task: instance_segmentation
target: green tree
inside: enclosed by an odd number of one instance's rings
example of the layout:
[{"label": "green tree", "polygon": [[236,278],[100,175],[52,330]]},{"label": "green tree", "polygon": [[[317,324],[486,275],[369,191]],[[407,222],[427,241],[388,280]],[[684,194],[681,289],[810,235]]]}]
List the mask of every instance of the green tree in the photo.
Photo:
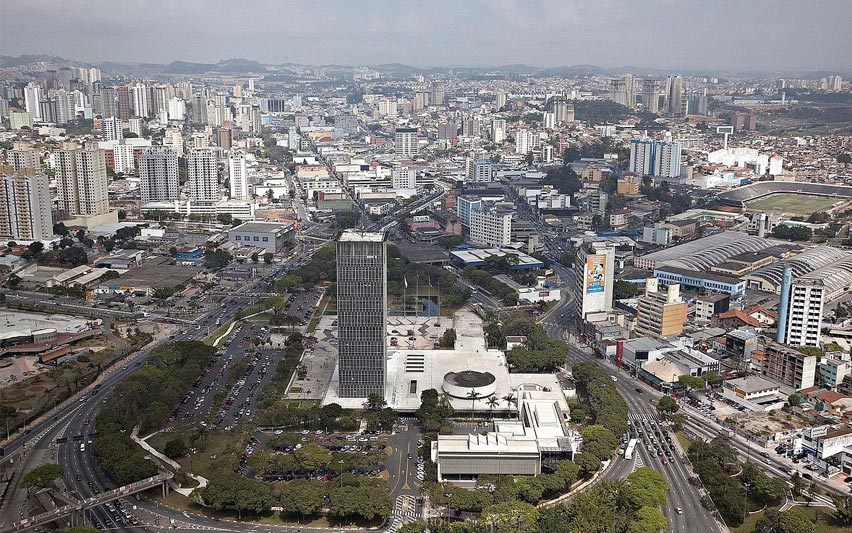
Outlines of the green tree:
[{"label": "green tree", "polygon": [[815,525],[805,513],[795,506],[790,509],[782,513],[775,510],[769,510],[764,515],[757,523],[754,530],[761,533],[815,533],[816,529]]},{"label": "green tree", "polygon": [[528,503],[516,501],[508,501],[491,505],[482,510],[481,520],[490,527],[497,533],[512,533],[520,531],[532,531],[538,518],[538,510],[532,505]]},{"label": "green tree", "polygon": [[273,256],[274,257],[272,253],[266,252],[263,256],[263,260],[265,264],[271,264],[273,260]]},{"label": "green tree", "polygon": [[848,164],[852,163],[852,154],[848,153],[842,153],[837,155],[836,159],[837,163]]},{"label": "green tree", "polygon": [[795,407],[801,404],[802,398],[801,394],[797,393],[792,393],[788,398],[788,403],[791,407]]},{"label": "green tree", "polygon": [[176,459],[185,455],[188,453],[189,449],[183,439],[179,437],[170,440],[165,444],[163,452],[165,455],[171,459]]},{"label": "green tree", "polygon": [[669,414],[673,414],[679,410],[679,406],[674,398],[670,396],[663,396],[657,404],[657,410],[663,413]]},{"label": "green tree", "polygon": [[427,531],[425,523],[421,522],[413,522],[411,523],[403,524],[402,527],[397,530],[397,533],[426,533]]},{"label": "green tree", "polygon": [[634,521],[630,524],[629,533],[658,533],[665,530],[667,526],[667,522],[666,518],[658,508],[652,507],[642,507],[636,513]]},{"label": "green tree", "polygon": [[280,501],[285,513],[292,515],[297,515],[303,519],[308,516],[315,515],[322,509],[324,502],[325,492],[323,484],[318,481],[300,480],[299,479],[279,485],[281,492]]},{"label": "green tree", "polygon": [[60,479],[64,474],[63,468],[57,464],[51,463],[47,463],[35,467],[30,470],[22,477],[20,486],[24,488],[38,487],[41,488],[51,486],[56,479]]},{"label": "green tree", "polygon": [[385,408],[387,404],[381,394],[375,393],[370,393],[367,399],[364,403],[364,408],[368,411],[379,411]]},{"label": "green tree", "polygon": [[848,496],[833,495],[831,497],[836,509],[834,517],[839,524],[845,526],[852,526],[852,497]]},{"label": "green tree", "polygon": [[457,338],[455,329],[451,328],[448,328],[439,339],[439,347],[446,349],[453,349]]},{"label": "green tree", "polygon": [[294,454],[304,472],[313,472],[325,468],[329,463],[331,459],[331,453],[325,447],[312,443],[308,443],[298,450],[295,451]]},{"label": "green tree", "polygon": [[584,451],[575,455],[574,460],[582,473],[589,474],[596,472],[601,467],[601,461],[595,454]]},{"label": "green tree", "polygon": [[624,492],[625,498],[631,508],[635,510],[639,510],[646,507],[654,508],[666,505],[666,492],[669,487],[664,477],[659,472],[647,467],[642,467],[631,473],[627,478],[627,484]]},{"label": "green tree", "polygon": [[702,389],[706,386],[706,382],[700,377],[688,375],[683,375],[678,377],[678,382],[680,386],[686,389]]},{"label": "green tree", "polygon": [[269,485],[260,481],[249,479],[235,473],[227,472],[212,478],[207,486],[200,492],[204,501],[215,509],[220,511],[229,509],[237,511],[240,518],[243,512],[249,512],[257,514],[265,511],[275,504]]}]

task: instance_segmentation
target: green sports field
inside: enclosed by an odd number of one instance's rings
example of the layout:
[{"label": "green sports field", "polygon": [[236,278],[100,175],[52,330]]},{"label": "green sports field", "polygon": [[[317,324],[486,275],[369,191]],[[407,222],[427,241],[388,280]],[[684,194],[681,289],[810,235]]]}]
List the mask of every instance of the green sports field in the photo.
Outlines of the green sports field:
[{"label": "green sports field", "polygon": [[812,213],[826,210],[836,203],[844,199],[793,193],[778,193],[755,200],[746,204],[747,209],[755,211],[778,211],[805,215],[809,215]]}]

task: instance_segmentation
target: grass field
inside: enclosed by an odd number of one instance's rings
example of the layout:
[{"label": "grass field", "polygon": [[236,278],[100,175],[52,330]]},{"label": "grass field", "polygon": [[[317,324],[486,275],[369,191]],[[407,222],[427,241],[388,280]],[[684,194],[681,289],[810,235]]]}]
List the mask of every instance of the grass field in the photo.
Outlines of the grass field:
[{"label": "grass field", "polygon": [[809,215],[815,212],[824,211],[843,199],[792,193],[780,193],[764,197],[745,204],[748,210],[779,211],[804,215]]},{"label": "grass field", "polygon": [[[814,524],[814,529],[815,533],[841,533],[848,532],[848,529],[834,523],[833,516],[834,511],[825,507],[815,507],[797,506],[797,509],[803,512]],[[755,525],[766,512],[761,510],[761,512],[750,514],[746,520],[741,526],[730,529],[735,533],[752,533],[755,529]]]}]

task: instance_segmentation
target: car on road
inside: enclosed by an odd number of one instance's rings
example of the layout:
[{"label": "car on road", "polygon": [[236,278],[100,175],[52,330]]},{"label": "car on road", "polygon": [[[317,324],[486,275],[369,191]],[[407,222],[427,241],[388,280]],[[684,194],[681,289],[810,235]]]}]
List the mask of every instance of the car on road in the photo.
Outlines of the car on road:
[{"label": "car on road", "polygon": [[675,510],[678,515],[683,515],[683,509],[679,507],[678,506]]}]

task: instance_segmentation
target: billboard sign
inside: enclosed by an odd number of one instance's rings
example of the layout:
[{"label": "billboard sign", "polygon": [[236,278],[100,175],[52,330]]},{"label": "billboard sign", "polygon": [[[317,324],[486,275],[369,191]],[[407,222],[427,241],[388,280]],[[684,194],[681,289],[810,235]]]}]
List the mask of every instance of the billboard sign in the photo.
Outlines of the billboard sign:
[{"label": "billboard sign", "polygon": [[606,288],[606,264],[607,256],[603,254],[587,255],[585,273],[586,271],[585,290],[586,294],[593,294],[604,293]]}]

